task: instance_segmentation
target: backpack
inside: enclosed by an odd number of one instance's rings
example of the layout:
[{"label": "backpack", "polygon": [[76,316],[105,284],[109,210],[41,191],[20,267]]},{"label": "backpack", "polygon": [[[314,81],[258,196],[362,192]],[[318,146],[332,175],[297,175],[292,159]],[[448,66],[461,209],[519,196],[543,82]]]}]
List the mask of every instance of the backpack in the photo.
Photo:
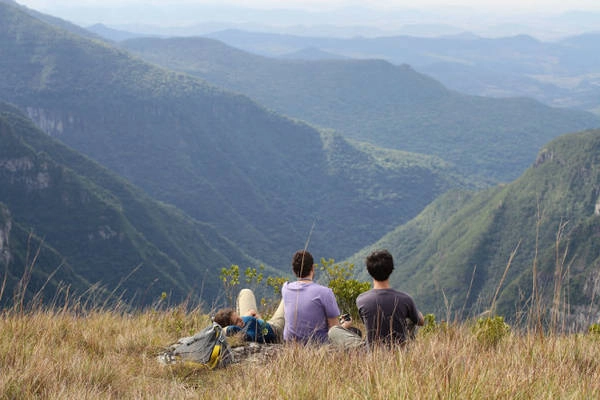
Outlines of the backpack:
[{"label": "backpack", "polygon": [[181,338],[164,353],[158,358],[163,362],[167,364],[172,364],[181,361],[205,366],[210,369],[224,367],[234,362],[233,355],[226,341],[224,331],[219,324],[213,322],[213,324],[194,335],[194,336]]}]

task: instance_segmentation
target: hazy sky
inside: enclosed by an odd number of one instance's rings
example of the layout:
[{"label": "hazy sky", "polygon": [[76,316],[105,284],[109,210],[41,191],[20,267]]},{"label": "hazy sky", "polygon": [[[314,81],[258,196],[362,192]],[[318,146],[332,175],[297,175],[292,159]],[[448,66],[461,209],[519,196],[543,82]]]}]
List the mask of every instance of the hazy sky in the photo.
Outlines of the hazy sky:
[{"label": "hazy sky", "polygon": [[600,1],[596,0],[452,0],[419,0],[418,2],[405,0],[288,0],[284,1],[270,0],[142,0],[17,0],[21,3],[35,9],[50,9],[54,7],[95,5],[108,6],[112,5],[138,4],[142,5],[155,4],[209,4],[220,5],[229,4],[248,7],[275,8],[328,9],[346,6],[369,6],[379,8],[388,8],[392,7],[403,8],[458,7],[468,7],[481,10],[488,9],[499,9],[507,11],[515,10],[534,10],[548,12],[560,12],[568,9],[591,10],[600,10]]},{"label": "hazy sky", "polygon": [[[125,0],[17,0],[17,2],[39,11],[60,17],[83,26],[88,26],[99,23],[125,30],[149,33],[148,29],[172,27],[181,28],[203,25],[204,30],[168,32],[159,33],[173,35],[203,34],[229,28],[297,34],[339,35],[343,36],[396,34],[431,35],[451,34],[466,31],[489,37],[507,36],[526,33],[541,39],[552,39],[585,32],[600,31],[600,0],[377,0]],[[449,26],[447,30],[410,30],[410,26],[435,26]],[[564,19],[562,13],[569,10],[585,11]],[[325,26],[334,28],[320,31],[315,29]]]}]

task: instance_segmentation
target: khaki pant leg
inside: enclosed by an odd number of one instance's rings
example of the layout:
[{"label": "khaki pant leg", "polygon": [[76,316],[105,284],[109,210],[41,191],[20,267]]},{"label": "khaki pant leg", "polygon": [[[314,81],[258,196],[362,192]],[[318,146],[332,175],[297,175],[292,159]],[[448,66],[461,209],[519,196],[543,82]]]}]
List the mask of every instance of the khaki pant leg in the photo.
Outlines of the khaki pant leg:
[{"label": "khaki pant leg", "polygon": [[284,313],[284,303],[282,298],[278,307],[272,317],[267,321],[271,326],[278,337],[278,341],[281,342],[283,341],[283,332],[285,324]]},{"label": "khaki pant leg", "polygon": [[351,331],[340,326],[334,326],[329,329],[328,333],[328,337],[330,342],[337,347],[344,348],[344,349],[355,348],[362,346],[365,343],[359,335]]},{"label": "khaki pant leg", "polygon": [[251,289],[244,288],[239,292],[236,303],[236,312],[241,316],[245,315],[249,310],[253,310],[257,311],[257,305],[255,295]]}]

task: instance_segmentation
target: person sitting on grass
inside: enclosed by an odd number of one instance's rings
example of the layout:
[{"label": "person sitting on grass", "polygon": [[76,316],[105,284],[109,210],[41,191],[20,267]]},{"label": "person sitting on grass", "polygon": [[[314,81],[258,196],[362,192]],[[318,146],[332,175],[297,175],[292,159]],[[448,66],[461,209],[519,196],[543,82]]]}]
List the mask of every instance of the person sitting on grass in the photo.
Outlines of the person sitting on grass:
[{"label": "person sitting on grass", "polygon": [[318,344],[332,343],[337,345],[350,347],[355,343],[360,343],[360,336],[348,329],[351,325],[351,320],[338,321],[340,313],[336,299],[331,289],[313,281],[315,274],[315,267],[312,255],[307,250],[299,250],[294,255],[292,261],[292,269],[297,278],[297,281],[287,282],[282,286],[282,298],[284,306],[285,325],[283,335],[284,341],[288,343],[292,342]]},{"label": "person sitting on grass", "polygon": [[368,272],[373,279],[373,289],[360,294],[355,301],[367,331],[367,344],[404,345],[414,334],[415,326],[424,326],[424,316],[419,312],[415,303],[411,296],[406,293],[391,288],[389,278],[394,269],[394,263],[392,255],[386,250],[378,250],[371,253],[366,259],[366,267]]}]

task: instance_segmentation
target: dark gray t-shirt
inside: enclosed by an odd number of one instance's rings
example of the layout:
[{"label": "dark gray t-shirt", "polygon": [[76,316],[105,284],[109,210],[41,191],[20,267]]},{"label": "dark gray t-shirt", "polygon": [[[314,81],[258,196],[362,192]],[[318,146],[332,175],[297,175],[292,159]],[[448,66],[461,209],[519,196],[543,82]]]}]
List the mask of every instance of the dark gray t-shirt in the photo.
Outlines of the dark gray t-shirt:
[{"label": "dark gray t-shirt", "polygon": [[417,324],[419,320],[419,314],[413,299],[408,294],[392,289],[372,289],[359,295],[356,301],[360,316],[367,330],[367,343],[381,342],[390,344],[395,343],[402,343],[406,340],[407,334],[406,318]]}]

